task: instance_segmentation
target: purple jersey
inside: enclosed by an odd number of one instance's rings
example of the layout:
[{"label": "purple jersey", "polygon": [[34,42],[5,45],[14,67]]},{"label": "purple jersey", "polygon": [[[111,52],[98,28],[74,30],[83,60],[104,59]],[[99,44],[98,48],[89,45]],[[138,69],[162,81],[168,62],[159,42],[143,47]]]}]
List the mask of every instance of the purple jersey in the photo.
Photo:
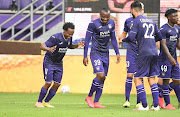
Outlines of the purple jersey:
[{"label": "purple jersey", "polygon": [[161,35],[158,29],[156,24],[153,20],[141,15],[138,16],[138,17],[133,20],[133,25],[131,31],[130,29],[130,33],[134,33],[135,35],[133,36],[129,38],[131,38],[130,40],[132,41],[134,37],[135,36],[136,39],[138,43],[138,55],[141,56],[145,56],[158,55],[158,49],[156,45],[156,40],[157,36],[160,40],[161,39]]},{"label": "purple jersey", "polygon": [[[167,46],[168,49],[172,57],[177,61],[176,49],[177,41],[180,37],[180,31],[178,30],[178,26],[176,25],[173,26],[175,27],[172,27],[168,24],[164,24],[160,29],[160,31],[162,35],[162,39],[166,40]],[[169,65],[170,65],[168,57],[166,55],[162,49],[162,46],[160,49],[159,59],[164,62],[169,63]]]},{"label": "purple jersey", "polygon": [[[101,52],[108,53],[109,51],[109,44],[110,38],[114,48],[114,44],[116,46],[115,48],[116,54],[120,54],[119,53],[117,45],[117,41],[115,35],[115,25],[114,20],[110,19],[108,21],[106,24],[103,24],[100,19],[101,18],[99,18],[95,20],[90,23],[89,24],[87,31],[86,37],[85,41],[85,53],[84,55],[86,58],[87,54],[87,47],[89,43],[89,42],[86,41],[87,40],[90,38],[92,39],[91,53],[92,52]],[[90,36],[89,38],[88,36],[89,34]]]},{"label": "purple jersey", "polygon": [[47,52],[45,55],[45,58],[49,60],[48,61],[54,65],[59,64],[60,64],[62,60],[65,55],[66,52],[69,46],[70,47],[72,44],[72,38],[68,39],[65,39],[63,35],[63,33],[59,33],[52,35],[45,43],[45,44],[48,48],[49,47],[57,46],[55,51],[52,53],[48,51]]},{"label": "purple jersey", "polygon": [[[133,54],[137,54],[138,47],[135,40],[133,42],[129,41],[131,42],[128,42],[127,50],[127,54],[131,54],[129,53]],[[133,23],[133,17],[128,18],[125,22],[124,27],[124,32],[128,32],[127,33],[131,30]]]}]

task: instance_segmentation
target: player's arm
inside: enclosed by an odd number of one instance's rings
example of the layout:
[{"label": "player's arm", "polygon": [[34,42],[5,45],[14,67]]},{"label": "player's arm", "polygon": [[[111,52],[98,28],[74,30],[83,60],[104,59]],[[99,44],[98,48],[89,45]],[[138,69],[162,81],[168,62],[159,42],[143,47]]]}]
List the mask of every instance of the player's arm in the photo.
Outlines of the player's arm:
[{"label": "player's arm", "polygon": [[162,39],[162,37],[161,33],[156,24],[155,25],[155,39],[157,48],[160,50],[160,42]]},{"label": "player's arm", "polygon": [[162,29],[160,29],[160,31],[162,35],[162,40],[160,41],[162,49],[166,55],[169,59],[170,64],[174,66],[175,64],[176,66],[176,61],[171,55],[168,48],[167,49],[166,36],[166,30]]},{"label": "player's arm", "polygon": [[135,42],[135,38],[137,34],[138,30],[137,29],[138,26],[137,25],[136,20],[133,20],[133,24],[131,29],[128,34],[128,37],[127,37],[121,40],[124,42]]},{"label": "player's arm", "polygon": [[80,47],[84,47],[84,42],[83,41],[79,41],[78,44],[73,44],[68,48],[73,49]]},{"label": "player's arm", "polygon": [[40,49],[44,50],[45,51],[49,51],[53,53],[56,49],[57,45],[55,45],[55,40],[56,42],[55,37],[56,36],[51,36],[45,43],[41,44]]},{"label": "player's arm", "polygon": [[124,42],[134,42],[135,36],[136,38],[136,33],[135,32],[131,32],[131,30],[128,34],[128,37],[127,37],[121,40]]},{"label": "player's arm", "polygon": [[180,50],[180,37],[177,41],[177,49]]},{"label": "player's arm", "polygon": [[87,29],[85,38],[84,49],[84,54],[83,63],[86,67],[88,63],[88,59],[87,56],[89,43],[93,34],[94,29],[94,25],[91,21],[91,23],[89,23],[88,29]]},{"label": "player's arm", "polygon": [[116,37],[115,31],[114,30],[111,34],[111,42],[116,54],[117,58],[117,62],[115,63],[119,63],[120,61],[120,55],[117,42]]},{"label": "player's arm", "polygon": [[120,45],[122,43],[122,39],[124,39],[126,37],[127,33],[128,32],[123,31],[119,38],[117,39],[119,40],[118,44]]},{"label": "player's arm", "polygon": [[127,25],[128,20],[126,20],[124,24],[124,28],[122,33],[118,39],[119,40],[118,44],[120,45],[121,42],[122,44],[122,39],[124,39],[127,35],[128,30],[129,32],[128,28],[129,29]]}]

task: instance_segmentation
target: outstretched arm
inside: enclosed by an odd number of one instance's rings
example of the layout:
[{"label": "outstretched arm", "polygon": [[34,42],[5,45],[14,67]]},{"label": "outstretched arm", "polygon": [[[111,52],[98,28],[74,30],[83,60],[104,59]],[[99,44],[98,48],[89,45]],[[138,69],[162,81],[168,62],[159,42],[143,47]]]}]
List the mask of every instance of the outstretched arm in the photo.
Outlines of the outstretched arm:
[{"label": "outstretched arm", "polygon": [[135,36],[136,38],[136,33],[132,32],[130,32],[129,34],[128,32],[128,37],[127,37],[121,40],[124,42],[134,42]]},{"label": "outstretched arm", "polygon": [[119,40],[118,44],[120,45],[122,43],[122,39],[124,39],[126,37],[127,33],[128,32],[123,31],[119,38],[117,39]]},{"label": "outstretched arm", "polygon": [[70,47],[68,48],[73,49],[80,47],[84,47],[84,42],[83,41],[79,41],[81,42],[77,42],[79,43],[74,45],[73,43]]}]

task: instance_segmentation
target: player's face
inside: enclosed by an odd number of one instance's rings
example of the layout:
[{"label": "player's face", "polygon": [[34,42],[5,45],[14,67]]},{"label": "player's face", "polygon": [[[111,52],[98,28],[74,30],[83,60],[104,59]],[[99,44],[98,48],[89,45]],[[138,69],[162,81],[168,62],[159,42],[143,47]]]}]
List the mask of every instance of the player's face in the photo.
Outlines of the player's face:
[{"label": "player's face", "polygon": [[101,21],[105,24],[107,23],[110,18],[110,12],[101,11],[100,14]]},{"label": "player's face", "polygon": [[74,32],[74,29],[68,28],[67,32],[65,29],[63,33],[65,38],[65,39],[69,39],[73,36]]},{"label": "player's face", "polygon": [[178,22],[178,14],[176,13],[172,13],[171,16],[170,14],[168,18],[172,24],[177,24]]}]

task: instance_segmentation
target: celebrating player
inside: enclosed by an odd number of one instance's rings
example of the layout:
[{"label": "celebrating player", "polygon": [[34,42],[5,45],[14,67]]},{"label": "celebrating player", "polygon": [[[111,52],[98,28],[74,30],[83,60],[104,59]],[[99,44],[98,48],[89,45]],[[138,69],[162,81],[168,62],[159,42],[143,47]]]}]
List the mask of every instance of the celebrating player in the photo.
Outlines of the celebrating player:
[{"label": "celebrating player", "polygon": [[132,28],[128,34],[129,34],[127,38],[126,38],[122,40],[126,42],[131,41],[133,42],[135,38],[137,40],[138,48],[138,55],[136,60],[136,64],[137,70],[136,68],[136,73],[134,76],[135,79],[134,79],[137,91],[137,98],[139,98],[142,103],[142,107],[141,105],[137,108],[133,110],[149,110],[148,104],[147,103],[146,94],[143,83],[142,82],[143,77],[147,77],[148,79],[149,85],[150,85],[154,104],[151,110],[159,110],[159,98],[158,100],[159,94],[158,87],[155,81],[155,76],[158,76],[159,74],[158,61],[158,49],[156,45],[156,39],[154,38],[162,39],[161,33],[159,31],[157,27],[155,22],[153,20],[146,17],[142,15],[142,6],[140,2],[136,1],[131,4],[131,12],[134,18],[136,19],[133,20],[133,24]]},{"label": "celebrating player", "polygon": [[[136,42],[134,39],[134,42],[129,42],[128,44],[126,56],[127,72],[127,77],[125,85],[125,94],[126,100],[124,104],[123,103],[123,107],[127,108],[130,107],[130,101],[129,101],[131,89],[132,89],[132,81],[134,74],[136,71],[135,61],[137,57],[137,55],[138,47]],[[121,43],[123,38],[125,38],[127,34],[130,30],[132,25],[133,25],[133,17],[128,18],[125,22],[124,26],[124,30],[122,34],[121,34],[119,38],[119,42]],[[141,105],[140,101],[137,97],[137,103],[136,107],[140,107],[138,106]],[[144,7],[143,3],[141,3],[142,7],[142,13],[143,11],[142,15],[144,12]]]},{"label": "celebrating player", "polygon": [[163,85],[159,85],[163,92],[163,96],[166,104],[166,109],[167,109],[171,110],[176,108],[170,104],[169,89],[169,85],[168,87],[169,81],[171,78],[173,81],[173,83],[170,83],[170,87],[174,89],[175,92],[179,102],[180,104],[180,71],[178,61],[177,62],[176,47],[179,49],[180,49],[180,32],[177,25],[174,24],[177,24],[178,18],[177,10],[173,9],[170,9],[166,11],[165,16],[168,20],[168,23],[164,24],[161,28],[160,30],[163,38],[162,38],[160,51],[159,60],[159,64],[161,72],[159,76],[159,78],[163,79]]},{"label": "celebrating player", "polygon": [[[43,65],[44,76],[45,84],[41,89],[41,91],[39,95],[39,98],[36,104],[35,103],[35,107],[55,107],[51,105],[50,105],[49,101],[53,98],[60,85],[62,79],[63,71],[63,62],[62,60],[68,48],[72,49],[76,48],[80,46],[82,47],[84,45],[83,42],[79,42],[78,44],[74,45],[72,43],[72,37],[74,33],[74,29],[75,27],[73,23],[68,22],[64,24],[63,29],[63,33],[59,33],[52,35],[43,45],[42,43],[41,49],[48,52],[45,55]],[[43,99],[46,96],[45,103],[42,103]],[[50,87],[52,83],[53,80],[54,82],[54,83],[51,88]],[[48,90],[49,88],[50,88],[49,93]]]},{"label": "celebrating player", "polygon": [[[92,43],[90,57],[93,68],[96,75],[96,76],[93,80],[92,85],[90,91],[88,95],[85,99],[88,104],[89,107],[94,108],[104,108],[106,107],[98,103],[102,93],[104,82],[108,72],[109,62],[109,43],[110,39],[115,51],[117,58],[117,63],[121,62],[120,61],[120,56],[117,43],[115,32],[115,24],[113,20],[111,19],[110,18],[110,11],[107,9],[103,8],[100,12],[100,18],[99,18],[95,20],[90,23],[89,24],[86,34],[85,40],[84,55],[83,63],[86,67],[88,64],[88,60],[87,55],[89,43],[92,38]],[[96,92],[94,101],[93,103],[92,97],[94,92]]]}]

